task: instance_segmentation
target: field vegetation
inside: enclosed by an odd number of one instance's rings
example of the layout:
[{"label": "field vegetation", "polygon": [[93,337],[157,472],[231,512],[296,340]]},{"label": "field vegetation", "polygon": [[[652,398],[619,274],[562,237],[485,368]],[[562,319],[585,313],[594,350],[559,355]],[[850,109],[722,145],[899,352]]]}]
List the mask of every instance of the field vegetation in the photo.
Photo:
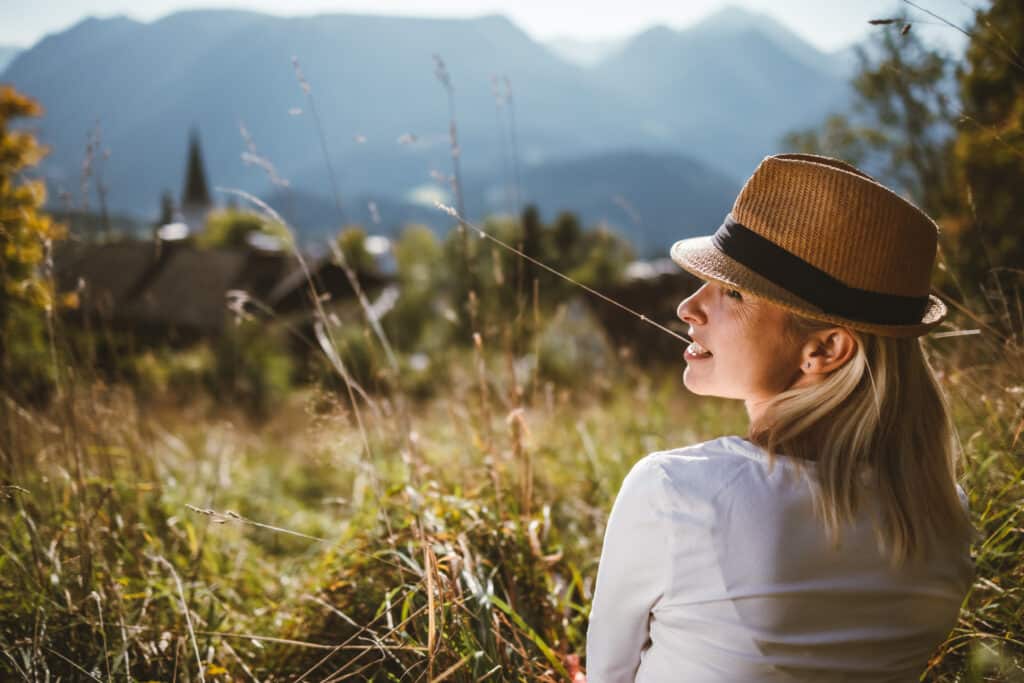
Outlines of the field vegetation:
[{"label": "field vegetation", "polygon": [[[75,292],[56,292],[47,257],[65,231],[42,212],[43,187],[22,180],[42,153],[31,134],[11,129],[9,120],[41,114],[31,99],[5,88],[0,93],[0,247],[2,251],[0,445],[0,669],[4,680],[342,681],[583,681],[587,618],[606,518],[624,474],[645,453],[746,431],[742,404],[687,395],[681,384],[682,359],[651,361],[638,348],[613,341],[579,298],[580,288],[523,258],[537,259],[598,292],[619,286],[631,255],[626,241],[605,229],[584,229],[567,213],[546,224],[535,211],[489,220],[480,227],[522,252],[517,255],[463,227],[440,239],[422,226],[405,229],[393,249],[401,295],[380,317],[358,303],[314,312],[314,335],[301,341],[315,353],[295,357],[293,329],[253,307],[235,306],[238,323],[218,339],[183,348],[124,344],[110,334],[68,325],[62,312],[76,306]],[[939,273],[951,318],[922,342],[946,393],[961,441],[961,478],[979,535],[972,550],[978,573],[953,632],[934,654],[921,680],[951,682],[1024,681],[1024,273],[1019,264],[1020,229],[1005,212],[994,218],[967,199],[985,194],[994,210],[1004,211],[1024,177],[1020,154],[1024,72],[1008,68],[1022,51],[1024,11],[997,1],[979,20],[959,81],[970,126],[914,119],[937,111],[918,97],[923,83],[869,77],[894,70],[892,59],[928,58],[900,20],[885,25],[883,62],[864,64],[862,86],[867,112],[880,112],[882,130],[864,119],[831,118],[821,130],[797,133],[791,145],[861,159],[890,154],[896,170],[910,169],[909,191],[942,177],[945,190],[918,199],[951,230],[942,235]],[[223,214],[213,237],[243,243],[246,224],[291,240],[268,216]],[[348,267],[372,268],[363,232],[354,227],[340,234],[335,257]],[[991,92],[971,77],[1009,84],[1017,99],[984,101]],[[935,70],[895,70],[935,83]],[[899,95],[904,104],[889,113],[884,104]]]}]

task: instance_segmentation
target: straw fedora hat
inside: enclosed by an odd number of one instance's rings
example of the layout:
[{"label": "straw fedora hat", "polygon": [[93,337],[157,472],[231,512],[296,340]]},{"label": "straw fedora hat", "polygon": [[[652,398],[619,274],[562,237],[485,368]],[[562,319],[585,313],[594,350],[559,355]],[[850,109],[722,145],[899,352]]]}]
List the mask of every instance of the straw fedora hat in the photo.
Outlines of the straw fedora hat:
[{"label": "straw fedora hat", "polygon": [[803,154],[782,154],[766,157],[745,184],[721,227],[712,235],[680,240],[671,247],[671,257],[678,265],[698,277],[756,295],[803,316],[884,336],[907,337],[920,336],[940,322],[946,314],[946,305],[930,292],[930,278],[936,255],[938,227],[923,211],[848,163],[826,157]]}]

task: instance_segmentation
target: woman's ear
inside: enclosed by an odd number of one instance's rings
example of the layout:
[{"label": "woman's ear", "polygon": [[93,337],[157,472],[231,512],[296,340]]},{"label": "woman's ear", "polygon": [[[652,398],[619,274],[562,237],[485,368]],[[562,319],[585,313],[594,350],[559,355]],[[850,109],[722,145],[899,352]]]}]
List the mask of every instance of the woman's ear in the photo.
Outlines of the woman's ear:
[{"label": "woman's ear", "polygon": [[801,362],[801,371],[805,374],[827,374],[842,366],[855,354],[858,342],[851,332],[845,327],[834,327],[813,333],[804,347]]}]

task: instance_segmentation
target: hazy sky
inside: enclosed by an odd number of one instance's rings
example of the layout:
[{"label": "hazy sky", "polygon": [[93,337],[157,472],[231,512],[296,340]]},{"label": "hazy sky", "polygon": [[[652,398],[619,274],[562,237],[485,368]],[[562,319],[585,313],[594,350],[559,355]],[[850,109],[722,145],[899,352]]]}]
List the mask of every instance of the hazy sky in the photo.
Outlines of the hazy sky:
[{"label": "hazy sky", "polygon": [[[697,0],[670,2],[663,0],[561,0],[557,2],[550,0],[348,0],[343,2],[323,0],[109,0],[0,0],[0,45],[30,46],[47,33],[57,32],[90,15],[107,16],[122,14],[147,22],[181,9],[205,7],[244,8],[282,15],[329,13],[363,13],[431,16],[473,16],[492,13],[505,14],[539,40],[563,35],[586,39],[624,37],[658,22],[679,29],[730,3],[770,14],[820,48],[831,50],[842,47],[862,37],[868,29],[867,20],[903,12],[920,19],[916,27],[939,39],[955,37],[954,29],[925,25],[931,19],[902,0]],[[986,3],[982,0],[913,0],[918,5],[962,25],[972,16],[971,7]]]}]

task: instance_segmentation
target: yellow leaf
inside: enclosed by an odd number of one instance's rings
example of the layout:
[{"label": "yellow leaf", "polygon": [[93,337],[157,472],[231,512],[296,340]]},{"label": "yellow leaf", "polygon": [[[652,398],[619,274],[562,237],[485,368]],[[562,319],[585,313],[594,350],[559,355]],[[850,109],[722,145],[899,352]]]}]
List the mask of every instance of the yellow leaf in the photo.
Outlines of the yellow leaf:
[{"label": "yellow leaf", "polygon": [[211,663],[206,670],[206,674],[211,676],[228,674],[228,670],[222,666]]}]

